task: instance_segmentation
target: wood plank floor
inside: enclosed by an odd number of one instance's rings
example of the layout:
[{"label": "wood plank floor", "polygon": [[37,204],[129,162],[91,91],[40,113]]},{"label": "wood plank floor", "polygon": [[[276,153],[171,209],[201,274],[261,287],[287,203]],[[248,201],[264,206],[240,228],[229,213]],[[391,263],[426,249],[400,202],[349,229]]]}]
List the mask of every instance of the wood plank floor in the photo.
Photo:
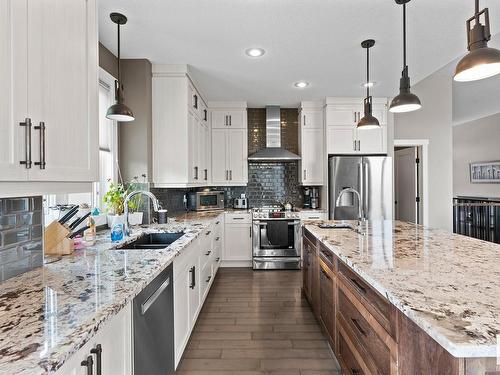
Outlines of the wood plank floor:
[{"label": "wood plank floor", "polygon": [[189,343],[177,372],[178,375],[260,375],[264,374],[281,375],[338,375],[342,373],[306,300],[301,295],[302,276],[300,271],[254,271],[244,268],[220,268],[193,332]]}]

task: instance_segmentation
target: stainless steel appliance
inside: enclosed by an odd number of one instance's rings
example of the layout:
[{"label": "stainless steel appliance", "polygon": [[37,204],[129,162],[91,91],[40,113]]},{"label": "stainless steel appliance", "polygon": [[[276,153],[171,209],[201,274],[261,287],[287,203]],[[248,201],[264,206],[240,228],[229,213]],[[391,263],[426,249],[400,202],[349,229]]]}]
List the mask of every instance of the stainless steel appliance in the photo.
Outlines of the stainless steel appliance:
[{"label": "stainless steel appliance", "polygon": [[253,269],[259,270],[276,269],[300,269],[301,254],[300,239],[300,220],[298,212],[284,211],[281,206],[269,206],[253,210],[252,248],[253,250]]},{"label": "stainless steel appliance", "polygon": [[246,198],[245,194],[241,194],[241,197],[239,198],[234,198],[233,207],[233,208],[238,209],[247,209],[248,207],[248,198]]},{"label": "stainless steel appliance", "polygon": [[192,211],[199,211],[220,210],[224,209],[224,201],[225,199],[223,191],[201,191],[197,192],[188,192],[188,209]]},{"label": "stainless steel appliance", "polygon": [[319,192],[319,188],[311,188],[310,195],[310,207],[311,209],[315,209],[319,208],[319,197],[320,193]]},{"label": "stainless steel appliance", "polygon": [[173,282],[173,267],[171,264],[163,271],[140,293],[133,300],[133,342],[134,374],[163,375],[175,375],[174,340]]},{"label": "stainless steel appliance", "polygon": [[392,219],[393,203],[393,187],[392,158],[383,156],[366,156],[362,157],[352,156],[334,156],[329,158],[329,218],[340,220],[358,220],[359,212],[363,213],[362,217],[369,220],[386,219]]}]

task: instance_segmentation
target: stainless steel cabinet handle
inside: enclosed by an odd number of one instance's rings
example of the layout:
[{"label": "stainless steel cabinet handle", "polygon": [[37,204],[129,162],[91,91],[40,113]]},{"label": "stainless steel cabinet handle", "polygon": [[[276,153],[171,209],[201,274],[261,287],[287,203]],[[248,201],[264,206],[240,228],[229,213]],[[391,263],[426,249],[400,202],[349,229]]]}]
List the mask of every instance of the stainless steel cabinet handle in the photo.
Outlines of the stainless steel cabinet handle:
[{"label": "stainless steel cabinet handle", "polygon": [[206,281],[206,283],[209,283],[212,277],[213,276],[209,276]]},{"label": "stainless steel cabinet handle", "polygon": [[96,355],[96,364],[97,370],[96,374],[98,375],[102,375],[102,348],[101,344],[97,344],[96,347],[90,350],[90,353]]},{"label": "stainless steel cabinet handle", "polygon": [[215,240],[215,241],[219,241],[220,239],[220,237],[216,237]]},{"label": "stainless steel cabinet handle", "polygon": [[86,367],[86,371],[87,375],[92,375],[93,373],[93,360],[92,356],[88,356],[87,359],[82,361],[81,364],[82,367]]},{"label": "stainless steel cabinet handle", "polygon": [[306,117],[304,114],[303,118],[304,126],[306,126]]},{"label": "stainless steel cabinet handle", "polygon": [[212,253],[212,250],[210,250],[206,252],[205,255],[208,256]]},{"label": "stainless steel cabinet handle", "polygon": [[233,220],[244,220],[244,217],[234,217]]},{"label": "stainless steel cabinet handle", "polygon": [[229,115],[229,126],[232,126],[232,115]]},{"label": "stainless steel cabinet handle", "polygon": [[227,170],[226,170],[226,180],[229,180],[229,176],[228,178],[229,175],[229,171]]},{"label": "stainless steel cabinet handle", "polygon": [[25,165],[26,170],[27,169],[31,169],[32,165],[31,152],[31,131],[32,123],[30,118],[26,118],[24,122],[19,123],[20,126],[25,127],[25,160],[21,161],[20,162],[21,165]]},{"label": "stainless steel cabinet handle", "polygon": [[229,170],[229,180],[233,181],[232,180],[232,170]]},{"label": "stainless steel cabinet handle", "polygon": [[249,230],[249,235],[251,239],[252,236],[252,228],[250,225]]},{"label": "stainless steel cabinet handle", "polygon": [[303,173],[304,179],[305,180],[307,180],[307,171],[304,169]]},{"label": "stainless steel cabinet handle", "polygon": [[225,126],[229,126],[229,116],[226,115],[225,118]]},{"label": "stainless steel cabinet handle", "polygon": [[206,235],[207,236],[211,234],[211,231],[210,230],[205,233]]},{"label": "stainless steel cabinet handle", "polygon": [[208,121],[208,113],[206,109],[204,109],[204,121]]},{"label": "stainless steel cabinet handle", "polygon": [[199,170],[198,166],[195,166],[194,169],[195,173],[194,178],[196,180],[198,180],[198,168]]},{"label": "stainless steel cabinet handle", "polygon": [[208,169],[204,169],[205,176],[204,179],[205,181],[208,180]]},{"label": "stainless steel cabinet handle", "polygon": [[218,262],[220,261],[220,257],[218,257],[215,259],[217,263]]},{"label": "stainless steel cabinet handle", "polygon": [[357,151],[357,144],[355,139],[353,142],[353,150],[356,151]]},{"label": "stainless steel cabinet handle", "polygon": [[167,278],[160,286],[145,302],[141,304],[141,314],[144,315],[151,306],[157,299],[165,289],[169,286],[170,282],[170,278]]},{"label": "stainless steel cabinet handle", "polygon": [[351,320],[353,324],[359,332],[362,335],[366,337],[367,335],[367,334],[363,329],[359,323],[357,319],[353,318],[351,318]]},{"label": "stainless steel cabinet handle", "polygon": [[358,151],[361,151],[360,140],[356,141],[358,142]]},{"label": "stainless steel cabinet handle", "polygon": [[356,123],[356,112],[354,112],[354,123]]},{"label": "stainless steel cabinet handle", "polygon": [[41,168],[40,169],[44,170],[46,166],[45,155],[46,155],[45,150],[45,131],[46,127],[44,122],[39,122],[39,126],[35,126],[34,129],[40,131],[39,146],[39,153],[40,161],[38,162],[33,163]]},{"label": "stainless steel cabinet handle", "polygon": [[198,109],[198,97],[195,93],[195,95],[193,95],[194,101],[194,105],[192,106],[196,109]]},{"label": "stainless steel cabinet handle", "polygon": [[194,265],[189,271],[191,274],[191,278],[190,289],[194,289],[196,285],[196,278],[195,274],[196,268]]}]

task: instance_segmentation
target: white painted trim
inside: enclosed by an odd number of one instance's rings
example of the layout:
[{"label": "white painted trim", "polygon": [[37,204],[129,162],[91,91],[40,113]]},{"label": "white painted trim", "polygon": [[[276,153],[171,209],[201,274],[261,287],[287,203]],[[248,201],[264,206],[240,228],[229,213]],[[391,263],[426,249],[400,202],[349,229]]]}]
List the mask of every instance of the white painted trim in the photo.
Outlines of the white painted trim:
[{"label": "white painted trim", "polygon": [[208,101],[207,103],[209,108],[212,109],[247,109],[248,106],[246,101]]},{"label": "white painted trim", "polygon": [[[394,147],[422,147],[422,181],[423,190],[422,194],[423,212],[423,225],[428,227],[429,223],[429,160],[428,155],[429,139],[394,139]],[[393,160],[394,163],[394,157]]]},{"label": "white painted trim", "polygon": [[[328,105],[353,105],[351,104],[362,105],[363,103],[364,97],[328,97],[326,98],[325,99],[325,104]],[[372,103],[375,104],[380,104],[384,105],[388,103],[388,98],[382,97],[373,97],[372,99]]]}]

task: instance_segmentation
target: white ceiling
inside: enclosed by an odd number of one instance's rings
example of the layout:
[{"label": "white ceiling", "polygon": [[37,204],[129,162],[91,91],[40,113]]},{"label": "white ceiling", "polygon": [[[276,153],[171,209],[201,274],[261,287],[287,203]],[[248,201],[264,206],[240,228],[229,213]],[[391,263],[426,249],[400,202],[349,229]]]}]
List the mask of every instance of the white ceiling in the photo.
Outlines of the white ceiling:
[{"label": "white ceiling", "polygon": [[[327,96],[364,96],[364,88],[360,87],[365,78],[365,53],[359,45],[362,40],[372,38],[376,40],[371,56],[372,65],[371,76],[377,83],[373,90],[373,96],[393,96],[397,92],[402,63],[401,8],[392,0],[99,0],[99,34],[101,42],[116,53],[116,26],[109,20],[109,13],[115,11],[123,12],[130,20],[122,29],[122,58],[148,58],[152,63],[175,64],[191,64],[195,81],[203,93],[210,101],[229,100],[248,101],[250,106],[277,104],[284,106],[296,106],[301,100],[318,100]],[[465,19],[473,15],[473,0],[413,0],[408,7],[408,32],[410,74],[413,85],[466,51]],[[480,5],[489,7],[493,34],[500,32],[500,2],[493,0],[483,0]],[[253,46],[265,48],[267,54],[258,60],[247,57],[243,51]],[[293,87],[293,82],[304,80],[311,82],[310,87],[301,90]]]}]

